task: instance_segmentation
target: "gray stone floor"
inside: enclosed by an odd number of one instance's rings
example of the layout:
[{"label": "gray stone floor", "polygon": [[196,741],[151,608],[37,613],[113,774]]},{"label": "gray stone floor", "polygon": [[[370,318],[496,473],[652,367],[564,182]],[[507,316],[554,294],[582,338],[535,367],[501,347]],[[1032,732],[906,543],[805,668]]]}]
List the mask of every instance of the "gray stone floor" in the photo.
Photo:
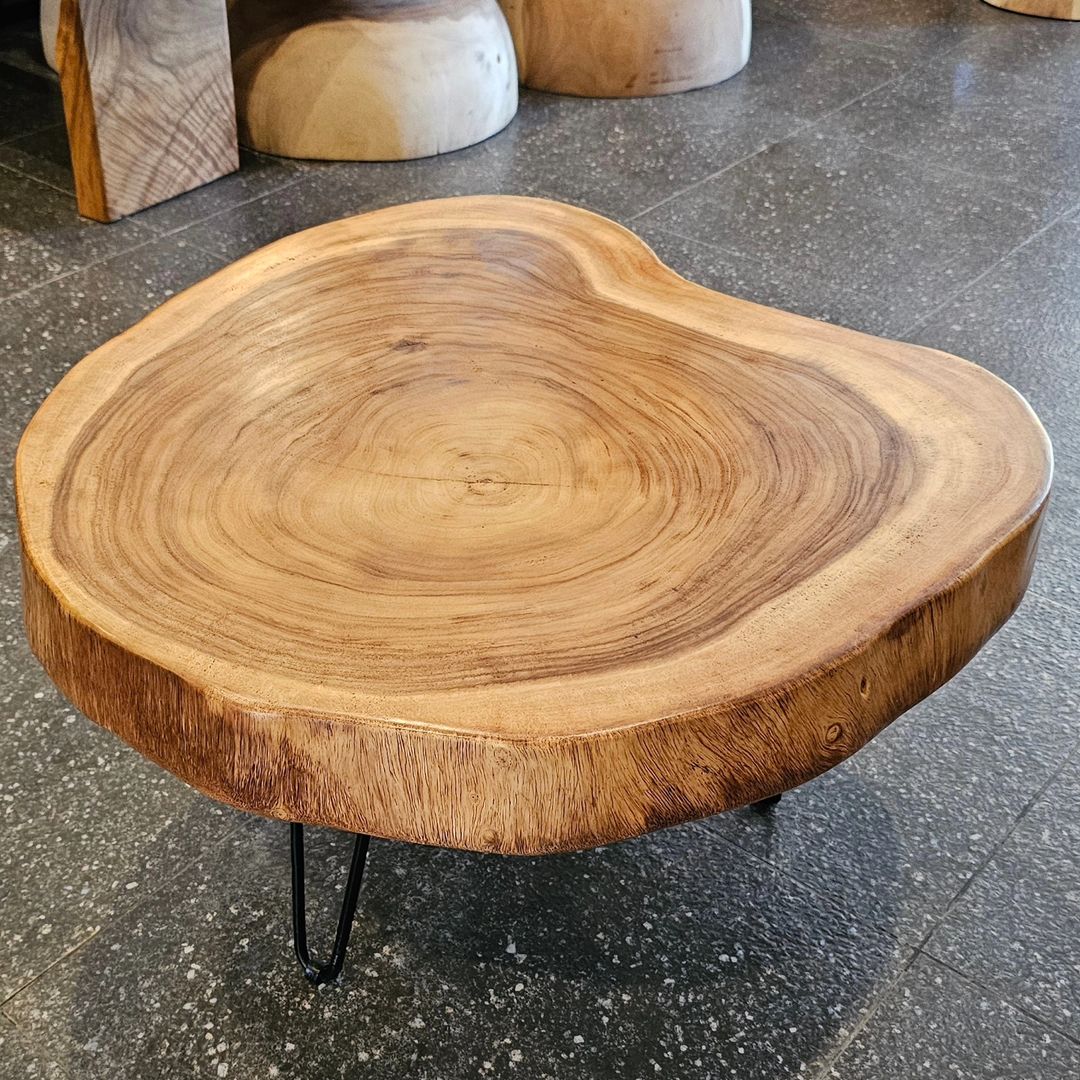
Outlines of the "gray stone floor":
[{"label": "gray stone floor", "polygon": [[[745,73],[714,89],[654,101],[584,101],[527,93],[515,124],[483,145],[435,160],[390,165],[313,165],[246,154],[240,173],[107,228],[76,217],[56,85],[33,63],[30,32],[0,41],[0,441],[4,462],[0,508],[0,1078],[318,1077],[935,1078],[1074,1080],[1080,1073],[1080,553],[1080,25],[1013,16],[972,0],[766,0],[756,4],[754,54]],[[400,201],[471,192],[527,192],[584,204],[629,224],[686,276],[744,297],[968,356],[1013,382],[1040,412],[1055,442],[1059,471],[1035,583],[1018,615],[961,675],[840,768],[788,796],[772,816],[743,811],[579,855],[519,861],[374,842],[346,982],[315,993],[292,966],[285,827],[216,807],[75,714],[51,686],[23,642],[9,464],[21,426],[67,367],[170,295],[254,247],[302,227]],[[309,845],[317,924],[325,932],[347,855],[344,838],[321,833]]]}]

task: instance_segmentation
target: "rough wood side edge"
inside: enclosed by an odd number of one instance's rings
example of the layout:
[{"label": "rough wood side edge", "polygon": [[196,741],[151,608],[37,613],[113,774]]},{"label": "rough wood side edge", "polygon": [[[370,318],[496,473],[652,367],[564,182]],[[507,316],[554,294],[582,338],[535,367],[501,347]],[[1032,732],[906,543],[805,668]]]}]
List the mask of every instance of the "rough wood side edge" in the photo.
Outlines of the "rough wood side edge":
[{"label": "rough wood side edge", "polygon": [[77,207],[80,215],[103,222],[116,221],[121,215],[111,211],[108,202],[99,146],[88,59],[86,51],[79,0],[61,0],[56,45],[56,59],[60,79],[68,138],[74,176]]},{"label": "rough wood side edge", "polygon": [[[67,611],[43,582],[23,547],[24,613],[31,646],[48,673],[76,707],[192,786],[225,803],[269,817],[322,824],[387,838],[481,851],[528,855],[579,849],[604,844],[746,804],[806,781],[841,762],[894,719],[956,674],[1017,607],[1030,578],[1043,506],[959,580],[921,602],[860,648],[749,703],[742,702],[590,737],[509,740],[462,737],[392,725],[360,724],[348,718],[260,712],[212,695],[105,639]],[[347,789],[331,778],[342,771],[365,779]]]}]

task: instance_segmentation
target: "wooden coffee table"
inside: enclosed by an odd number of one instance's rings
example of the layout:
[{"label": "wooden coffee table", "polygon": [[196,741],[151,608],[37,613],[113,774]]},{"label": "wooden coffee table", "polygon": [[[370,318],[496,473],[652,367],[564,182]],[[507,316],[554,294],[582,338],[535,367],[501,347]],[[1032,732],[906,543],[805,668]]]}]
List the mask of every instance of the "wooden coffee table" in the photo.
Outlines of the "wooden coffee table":
[{"label": "wooden coffee table", "polygon": [[[231,805],[293,823],[295,945],[310,979],[325,982],[340,972],[369,835],[488,852],[535,854],[591,847],[772,797],[831,768],[959,670],[1017,606],[1028,580],[1051,471],[1048,439],[1024,399],[984,369],[940,352],[884,340],[723,296],[680,279],[627,230],[585,211],[537,199],[477,197],[407,205],[329,224],[280,240],[186,291],[72,368],[25,430],[16,464],[28,634],[41,663],[80,710],[192,785]],[[359,833],[334,957],[321,967],[308,956],[304,929],[302,823]]]}]

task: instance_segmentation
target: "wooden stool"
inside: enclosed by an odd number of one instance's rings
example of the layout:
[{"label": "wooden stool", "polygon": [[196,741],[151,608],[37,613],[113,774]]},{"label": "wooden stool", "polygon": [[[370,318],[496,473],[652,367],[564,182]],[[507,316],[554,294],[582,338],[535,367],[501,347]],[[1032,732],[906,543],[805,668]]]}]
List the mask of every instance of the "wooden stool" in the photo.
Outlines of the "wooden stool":
[{"label": "wooden stool", "polygon": [[112,221],[182,193],[236,170],[239,161],[225,0],[56,0],[41,0],[40,25],[44,55],[60,76],[77,203],[80,214],[101,221]]},{"label": "wooden stool", "polygon": [[394,160],[422,157],[459,149],[487,138],[509,124],[517,109],[517,74],[511,38],[497,0],[229,0],[229,19],[240,141],[255,149],[291,157],[327,159]]},{"label": "wooden stool", "polygon": [[992,6],[1018,13],[1034,16],[1065,20],[1080,21],[1080,0],[985,0]]},{"label": "wooden stool", "polygon": [[728,79],[744,67],[749,57],[751,29],[750,0],[583,0],[500,0],[513,34],[522,84],[536,89],[589,97],[624,97],[660,95],[707,86]]},{"label": "wooden stool", "polygon": [[587,848],[772,797],[834,766],[958,671],[1016,608],[1028,582],[1051,470],[1047,436],[1023,399],[994,375],[952,356],[847,330],[720,295],[678,278],[627,230],[579,209],[538,199],[475,197],[400,206],[322,226],[278,241],[188,290],[71,368],[22,435],[15,468],[28,634],[35,654],[75,706],[188,783],[233,806],[295,823],[321,823],[359,834],[334,959],[318,966],[306,952],[301,824],[292,827],[296,946],[309,979],[326,982],[339,972],[370,835],[489,852],[532,854]]}]

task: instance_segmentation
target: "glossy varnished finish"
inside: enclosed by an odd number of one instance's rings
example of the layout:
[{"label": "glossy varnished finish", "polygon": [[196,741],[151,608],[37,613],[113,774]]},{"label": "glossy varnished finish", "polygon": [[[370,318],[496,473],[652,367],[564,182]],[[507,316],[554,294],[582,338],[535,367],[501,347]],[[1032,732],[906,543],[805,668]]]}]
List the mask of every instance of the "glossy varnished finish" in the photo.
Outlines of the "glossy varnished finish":
[{"label": "glossy varnished finish", "polygon": [[1022,14],[1050,18],[1075,21],[1080,20],[1080,0],[986,0],[990,5],[1003,9]]},{"label": "glossy varnished finish", "polygon": [[703,87],[725,80],[743,68],[749,56],[751,25],[750,0],[576,0],[500,0],[513,34],[522,84],[536,89],[589,97],[626,97],[659,95]]},{"label": "glossy varnished finish", "polygon": [[51,59],[53,48],[61,81],[78,206],[82,215],[108,222],[165,200],[235,170],[238,164],[235,115],[224,0],[196,0],[180,6],[165,0],[46,0],[41,16],[46,53]]},{"label": "glossy varnished finish", "polygon": [[749,304],[690,284],[662,266],[640,241],[609,221],[557,203],[494,197],[412,204],[334,223],[276,242],[181,295],[76,366],[49,397],[23,436],[16,465],[28,630],[37,656],[80,709],[207,793],[260,813],[415,841],[520,854],[590,846],[763,798],[828,769],[956,672],[1017,606],[1028,579],[1050,473],[1049,444],[1025,401],[996,377],[962,360]]},{"label": "glossy varnished finish", "polygon": [[229,0],[229,20],[241,141],[252,148],[286,156],[323,159],[396,160],[423,157],[458,149],[488,138],[511,121],[517,109],[517,72],[509,30],[496,0],[246,0]]}]

